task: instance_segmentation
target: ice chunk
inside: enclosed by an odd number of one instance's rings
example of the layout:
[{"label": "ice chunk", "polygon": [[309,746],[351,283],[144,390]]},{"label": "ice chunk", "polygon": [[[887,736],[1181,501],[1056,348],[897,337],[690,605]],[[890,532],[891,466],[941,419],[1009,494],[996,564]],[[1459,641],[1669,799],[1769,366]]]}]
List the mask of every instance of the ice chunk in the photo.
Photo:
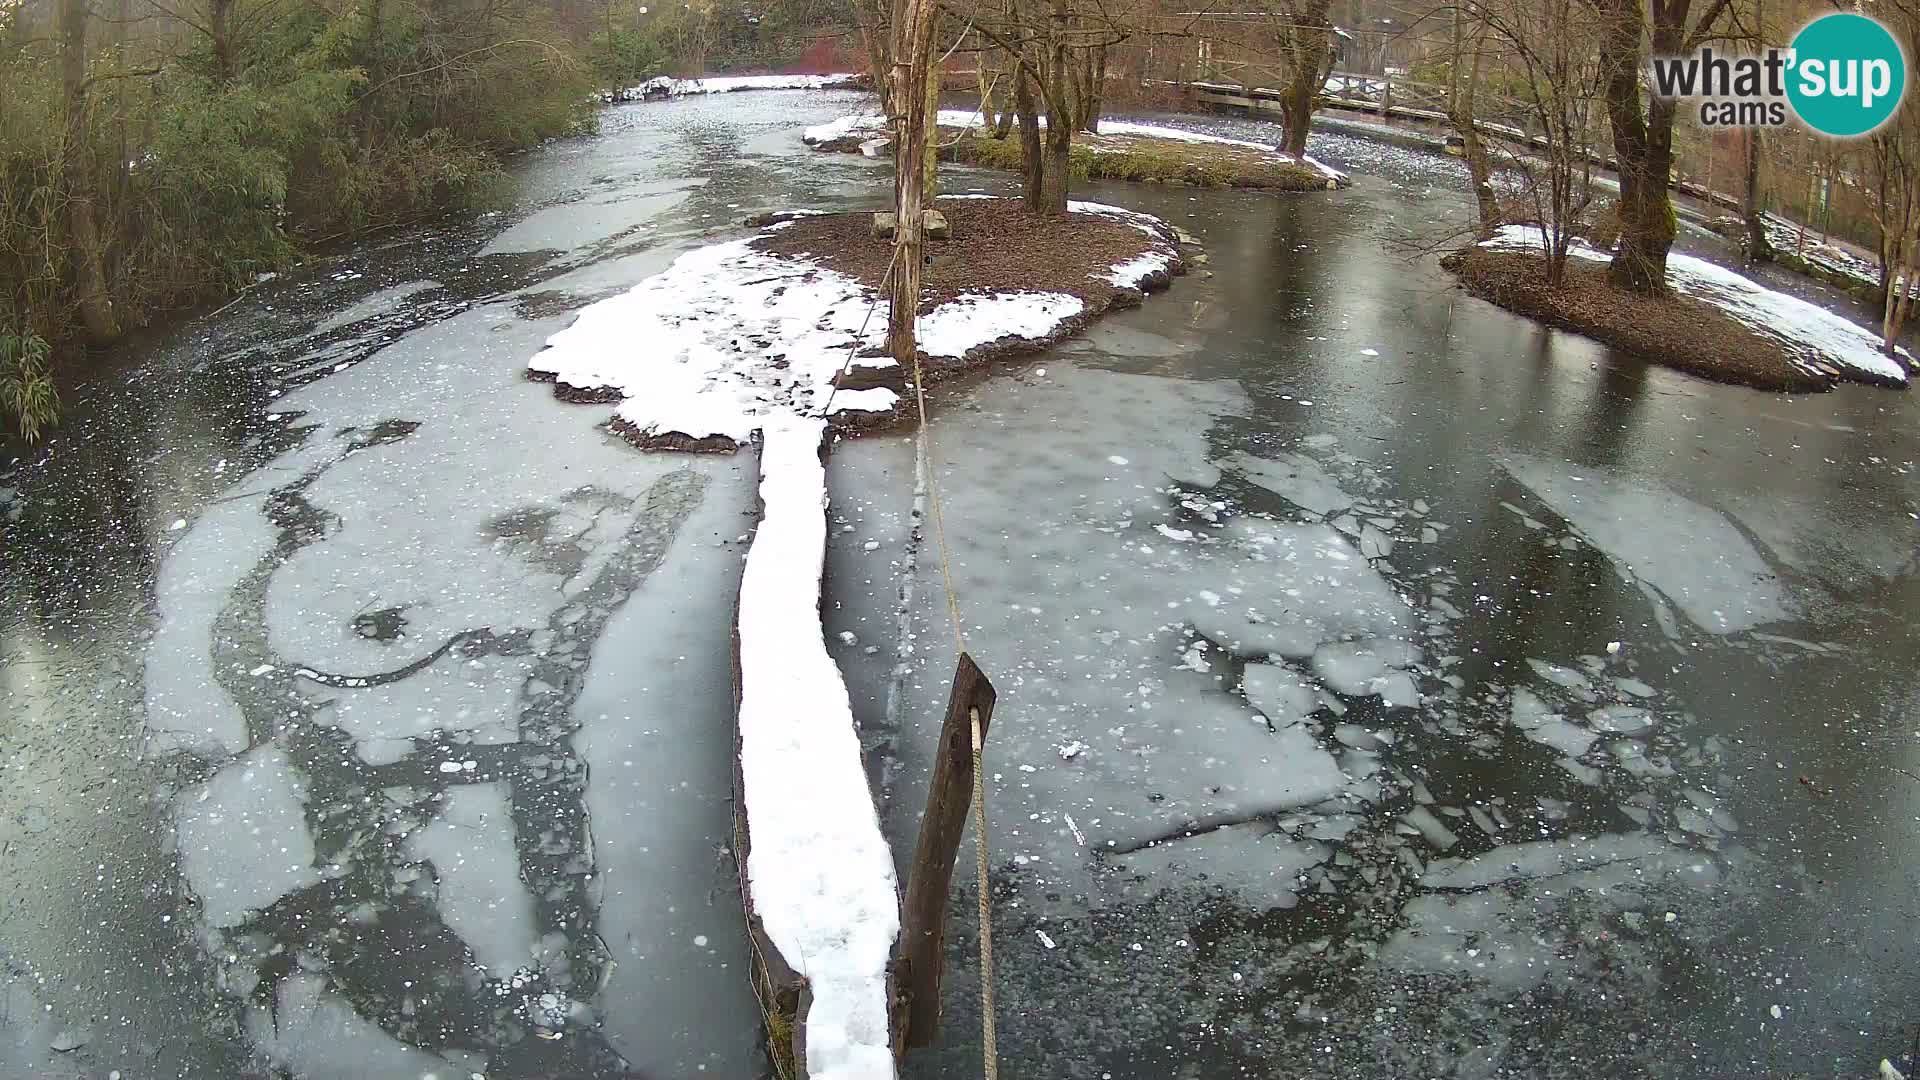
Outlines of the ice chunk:
[{"label": "ice chunk", "polygon": [[467,943],[478,963],[496,977],[504,977],[529,961],[537,941],[533,899],[522,884],[507,794],[502,783],[456,785],[447,790],[445,807],[435,820],[409,837],[406,847],[409,858],[431,862],[438,885],[437,904],[448,925]]},{"label": "ice chunk", "polygon": [[1297,454],[1285,454],[1271,458],[1258,457],[1242,452],[1228,459],[1226,464],[1240,472],[1251,482],[1282,497],[1313,514],[1323,517],[1349,507],[1354,501],[1322,467],[1311,458]]},{"label": "ice chunk", "polygon": [[321,880],[305,815],[305,785],[285,752],[271,745],[255,749],[227,764],[201,785],[183,795],[177,809],[177,835],[183,874],[201,904],[202,915],[209,925],[220,929],[238,925],[254,912],[292,892]]},{"label": "ice chunk", "polygon": [[1542,678],[1552,683],[1569,689],[1584,690],[1589,686],[1586,677],[1576,670],[1530,657],[1527,662],[1534,672]]},{"label": "ice chunk", "polygon": [[1330,853],[1326,845],[1310,840],[1296,840],[1265,822],[1233,824],[1195,835],[1165,839],[1114,858],[1111,862],[1125,874],[1140,876],[1147,887],[1157,890],[1176,885],[1195,885],[1228,893],[1255,911],[1294,907],[1297,893],[1305,887],[1299,875],[1325,861]]},{"label": "ice chunk", "polygon": [[1278,664],[1249,663],[1243,671],[1242,690],[1251,705],[1265,716],[1276,727],[1290,725],[1306,718],[1319,707],[1319,699],[1313,688],[1288,666]]},{"label": "ice chunk", "polygon": [[1449,850],[1458,843],[1458,836],[1442,822],[1431,810],[1424,806],[1417,806],[1402,815],[1402,819],[1417,829],[1430,844],[1442,851]]},{"label": "ice chunk", "polygon": [[1644,732],[1653,725],[1652,715],[1648,709],[1631,706],[1618,705],[1604,707],[1586,714],[1587,723],[1597,731],[1636,734]]},{"label": "ice chunk", "polygon": [[1417,696],[1410,677],[1393,669],[1409,666],[1417,660],[1417,651],[1410,643],[1397,639],[1371,639],[1363,641],[1334,643],[1322,646],[1312,656],[1313,671],[1336,691],[1349,696],[1384,694],[1391,689],[1396,700],[1389,704],[1417,704]]},{"label": "ice chunk", "polygon": [[1562,463],[1510,453],[1501,459],[1504,468],[1607,555],[1620,571],[1641,582],[1678,607],[1699,627],[1713,633],[1730,633],[1787,618],[1791,613],[1776,576],[1743,534],[1724,515],[1678,495],[1657,482],[1615,478],[1586,469],[1576,476]]}]

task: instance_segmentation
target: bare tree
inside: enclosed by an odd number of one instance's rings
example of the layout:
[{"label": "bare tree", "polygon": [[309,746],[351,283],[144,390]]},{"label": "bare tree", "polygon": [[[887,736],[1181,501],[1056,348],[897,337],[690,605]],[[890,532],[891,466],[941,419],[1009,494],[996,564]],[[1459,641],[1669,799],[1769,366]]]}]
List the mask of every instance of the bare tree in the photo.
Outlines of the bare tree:
[{"label": "bare tree", "polygon": [[[1489,54],[1502,74],[1502,85],[1516,97],[1536,135],[1495,127],[1475,133],[1476,123],[1464,125],[1477,139],[1490,133],[1502,150],[1500,158],[1519,184],[1520,214],[1493,208],[1497,219],[1523,218],[1539,225],[1549,287],[1562,284],[1568,251],[1592,203],[1593,130],[1603,71],[1588,45],[1596,29],[1591,11],[1576,0],[1470,0],[1465,10],[1483,43],[1466,85],[1459,87],[1456,110],[1463,99],[1470,116],[1473,84],[1479,82]],[[1475,191],[1484,225],[1493,191]]]},{"label": "bare tree", "polygon": [[87,75],[87,25],[90,15],[87,0],[62,0],[60,9],[61,73],[65,118],[61,170],[66,206],[66,254],[76,306],[88,336],[98,344],[117,339],[122,331],[107,283],[99,224],[89,125],[90,85]]},{"label": "bare tree", "polygon": [[1605,78],[1604,92],[1621,190],[1618,211],[1621,236],[1608,275],[1615,284],[1636,292],[1651,294],[1664,292],[1667,255],[1675,236],[1675,219],[1669,191],[1673,161],[1673,135],[1677,101],[1656,96],[1642,100],[1642,71],[1651,47],[1651,55],[1680,55],[1714,38],[1728,17],[1733,0],[1706,0],[1697,12],[1691,0],[1586,0],[1599,17],[1598,59]]}]

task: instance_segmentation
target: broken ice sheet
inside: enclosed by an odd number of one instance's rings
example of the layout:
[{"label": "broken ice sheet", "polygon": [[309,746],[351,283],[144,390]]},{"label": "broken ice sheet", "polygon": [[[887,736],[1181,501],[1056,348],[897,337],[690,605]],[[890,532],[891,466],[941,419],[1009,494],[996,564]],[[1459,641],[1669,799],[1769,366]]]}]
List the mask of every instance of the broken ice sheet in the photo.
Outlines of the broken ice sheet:
[{"label": "broken ice sheet", "polygon": [[185,793],[176,807],[176,830],[182,870],[189,887],[200,901],[203,919],[214,928],[238,926],[253,912],[320,878],[305,813],[306,788],[284,751],[270,745],[254,749],[225,765],[203,784]]},{"label": "broken ice sheet", "polygon": [[1622,573],[1638,580],[1681,609],[1699,628],[1720,635],[1786,619],[1792,612],[1776,575],[1740,530],[1721,513],[1683,497],[1655,481],[1624,478],[1584,469],[1577,477],[1564,462],[1508,453],[1500,458],[1504,468],[1604,553]]},{"label": "broken ice sheet", "polygon": [[1110,858],[1124,887],[1154,892],[1171,888],[1193,888],[1224,893],[1254,911],[1294,907],[1304,886],[1299,875],[1329,859],[1332,849],[1314,840],[1299,840],[1276,830],[1269,821],[1232,824],[1194,835],[1170,837],[1146,847]]}]

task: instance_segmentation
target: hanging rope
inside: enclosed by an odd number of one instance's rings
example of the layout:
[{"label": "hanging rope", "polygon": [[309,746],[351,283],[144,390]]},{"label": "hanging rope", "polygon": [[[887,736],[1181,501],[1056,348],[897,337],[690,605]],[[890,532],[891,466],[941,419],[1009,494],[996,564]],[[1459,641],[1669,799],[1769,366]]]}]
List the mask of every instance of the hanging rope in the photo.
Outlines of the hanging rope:
[{"label": "hanging rope", "polygon": [[[993,971],[992,919],[989,868],[989,845],[985,807],[985,774],[983,762],[983,735],[977,709],[970,712],[973,775],[973,809],[976,843],[976,877],[980,955],[979,973],[981,996],[983,1069],[985,1080],[997,1080],[997,1041]],[[913,359],[914,386],[918,415],[917,455],[920,472],[925,478],[934,525],[944,589],[958,653],[966,652],[961,616],[953,583],[949,548],[947,542],[924,391],[925,381],[917,347]]]},{"label": "hanging rope", "polygon": [[983,758],[983,739],[978,710],[970,710],[974,780],[973,800],[976,830],[976,858],[980,944],[979,974],[982,1006],[982,1037],[985,1080],[997,1080],[997,1044],[995,1002],[992,977],[993,955],[989,869]]}]

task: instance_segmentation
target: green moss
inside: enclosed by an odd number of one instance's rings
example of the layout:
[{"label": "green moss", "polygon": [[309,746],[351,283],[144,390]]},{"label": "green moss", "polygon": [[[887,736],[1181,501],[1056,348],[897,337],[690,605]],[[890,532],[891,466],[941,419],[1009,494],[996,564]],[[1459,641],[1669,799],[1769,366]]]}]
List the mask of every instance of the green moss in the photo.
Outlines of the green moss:
[{"label": "green moss", "polygon": [[782,1080],[798,1080],[801,1074],[797,1071],[793,1053],[793,1018],[778,1008],[763,1010],[768,1041],[768,1047],[775,1075]]},{"label": "green moss", "polygon": [[[1113,179],[1140,182],[1179,183],[1205,187],[1301,191],[1326,189],[1329,179],[1316,167],[1277,158],[1250,148],[1139,137],[1102,136],[1100,146],[1077,142],[1069,152],[1069,170],[1074,181]],[[1024,157],[1018,138],[992,139],[943,128],[941,159],[957,163],[1019,171]]]}]

